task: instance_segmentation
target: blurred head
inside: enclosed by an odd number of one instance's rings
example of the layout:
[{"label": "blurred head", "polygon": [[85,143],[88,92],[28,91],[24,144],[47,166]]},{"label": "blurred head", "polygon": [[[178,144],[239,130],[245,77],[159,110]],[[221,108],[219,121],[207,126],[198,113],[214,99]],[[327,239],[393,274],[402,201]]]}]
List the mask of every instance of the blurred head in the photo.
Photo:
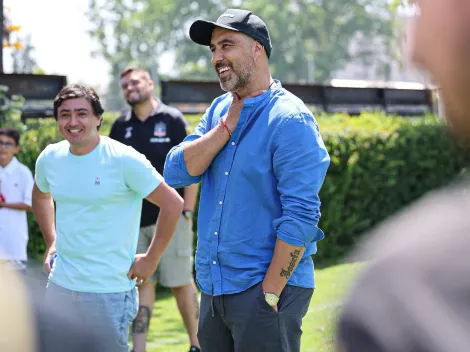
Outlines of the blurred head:
[{"label": "blurred head", "polygon": [[102,120],[102,115],[104,111],[98,96],[93,89],[80,85],[71,85],[63,88],[54,100],[54,116],[58,122],[59,130],[63,137],[69,141],[72,149],[82,148],[85,152],[90,152],[99,140],[99,130]]},{"label": "blurred head", "polygon": [[454,0],[415,0],[414,3],[417,9],[417,15],[412,26],[412,58],[414,62],[429,72],[439,87],[444,103],[445,113],[452,131],[455,133],[470,136],[470,100],[468,96],[470,85],[470,1]]},{"label": "blurred head", "polygon": [[29,352],[38,351],[36,337],[35,316],[29,298],[31,293],[27,288],[24,280],[25,278],[10,268],[8,263],[2,261],[0,264],[0,274],[2,278],[2,282],[9,290],[0,290],[0,332],[0,345],[2,351],[20,351]]},{"label": "blurred head", "polygon": [[133,66],[125,69],[122,73],[120,82],[124,97],[127,102],[130,106],[134,106],[141,103],[149,101],[153,98],[154,83],[151,78],[148,72],[138,67]]},{"label": "blurred head", "polygon": [[0,166],[4,167],[9,164],[12,159],[20,150],[19,145],[19,141],[20,135],[18,131],[14,129],[8,128],[0,128]]}]

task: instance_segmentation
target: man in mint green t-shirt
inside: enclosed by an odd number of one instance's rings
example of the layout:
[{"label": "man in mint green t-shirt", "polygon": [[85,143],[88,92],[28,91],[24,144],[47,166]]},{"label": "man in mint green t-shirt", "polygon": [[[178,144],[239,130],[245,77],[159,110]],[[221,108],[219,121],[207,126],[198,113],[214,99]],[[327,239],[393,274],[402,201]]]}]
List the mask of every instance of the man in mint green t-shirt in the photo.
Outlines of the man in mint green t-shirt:
[{"label": "man in mint green t-shirt", "polygon": [[[105,339],[110,351],[128,351],[127,338],[130,324],[137,313],[138,305],[135,286],[136,282],[145,282],[155,269],[174,232],[183,207],[183,201],[176,191],[168,186],[146,158],[132,148],[99,134],[103,110],[98,96],[92,89],[79,85],[73,85],[63,88],[54,101],[54,116],[57,120],[59,131],[65,140],[45,148],[37,160],[33,201],[33,211],[44,237],[47,247],[44,258],[44,268],[49,274],[49,281],[45,299],[73,306],[86,322],[95,327]],[[136,255],[142,202],[144,198],[158,206],[161,210],[152,244],[144,255]],[[50,262],[52,255],[57,256],[51,270]]]}]

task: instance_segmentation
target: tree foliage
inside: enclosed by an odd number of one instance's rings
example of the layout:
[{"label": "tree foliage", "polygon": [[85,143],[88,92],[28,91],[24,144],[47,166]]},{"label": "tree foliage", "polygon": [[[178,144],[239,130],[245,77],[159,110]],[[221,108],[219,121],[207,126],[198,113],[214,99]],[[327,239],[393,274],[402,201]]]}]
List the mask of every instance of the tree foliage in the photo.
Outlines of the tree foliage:
[{"label": "tree foliage", "polygon": [[[159,68],[159,57],[166,51],[170,49],[174,39],[172,35],[173,19],[178,13],[181,0],[137,0],[133,1],[117,0],[90,0],[88,14],[92,27],[88,32],[99,44],[99,48],[94,54],[102,57],[110,64],[112,80],[110,84],[108,93],[110,97],[120,97],[119,80],[119,75],[126,66],[133,64],[138,65],[148,70],[154,79],[158,78]],[[121,99],[115,99],[113,106],[121,108],[123,103]]]},{"label": "tree foliage", "polygon": [[[396,32],[396,7],[391,6],[388,0],[289,0],[248,0],[243,2],[243,8],[250,9],[267,23],[273,43],[273,52],[269,63],[274,76],[286,82],[323,82],[328,80],[335,71],[342,69],[347,62],[354,59],[375,60],[377,56],[390,54],[397,37]],[[240,8],[241,0],[203,0],[199,1],[185,0],[90,0],[89,17],[93,25],[90,34],[99,44],[99,50],[95,53],[106,59],[111,65],[112,76],[116,77],[123,67],[131,63],[138,64],[150,70],[155,78],[159,72],[159,58],[165,53],[174,53],[174,71],[180,78],[203,79],[216,79],[210,64],[210,52],[207,48],[194,44],[188,37],[189,24],[195,19],[200,18],[215,20],[226,8]],[[350,43],[360,34],[364,43],[371,43],[354,52],[350,51]],[[118,89],[117,82],[112,82],[112,89]]]},{"label": "tree foliage", "polygon": [[3,48],[10,50],[13,63],[13,73],[42,73],[42,70],[38,66],[34,56],[34,47],[31,40],[31,35],[27,35],[21,34],[21,26],[13,22],[12,21],[8,8],[4,8],[3,15],[3,35],[2,42]]},{"label": "tree foliage", "polygon": [[22,41],[23,45],[22,49],[13,51],[11,55],[13,60],[13,73],[32,73],[34,74],[43,72],[38,66],[36,61],[34,57],[34,47],[31,40],[31,36],[27,34]]}]

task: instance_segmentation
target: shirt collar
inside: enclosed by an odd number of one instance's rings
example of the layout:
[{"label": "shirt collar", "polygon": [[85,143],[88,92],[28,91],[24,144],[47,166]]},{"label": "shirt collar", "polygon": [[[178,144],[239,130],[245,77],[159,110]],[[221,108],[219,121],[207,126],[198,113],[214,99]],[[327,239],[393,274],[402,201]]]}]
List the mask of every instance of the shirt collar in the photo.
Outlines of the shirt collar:
[{"label": "shirt collar", "polygon": [[5,167],[1,167],[0,165],[0,171],[1,173],[5,173],[12,174],[13,172],[19,164],[19,162],[15,156],[14,156],[10,162]]},{"label": "shirt collar", "polygon": [[272,84],[263,94],[250,98],[245,98],[244,103],[244,105],[251,105],[256,104],[268,97],[272,95],[277,93],[277,91],[281,89],[282,85],[280,81],[276,79],[274,79]]},{"label": "shirt collar", "polygon": [[[154,99],[157,103],[157,105],[155,109],[153,110],[149,116],[149,118],[162,112],[164,104],[158,98],[154,98]],[[126,113],[126,116],[125,121],[129,121],[132,119],[136,119],[140,121],[136,115],[135,114],[133,108]]]}]

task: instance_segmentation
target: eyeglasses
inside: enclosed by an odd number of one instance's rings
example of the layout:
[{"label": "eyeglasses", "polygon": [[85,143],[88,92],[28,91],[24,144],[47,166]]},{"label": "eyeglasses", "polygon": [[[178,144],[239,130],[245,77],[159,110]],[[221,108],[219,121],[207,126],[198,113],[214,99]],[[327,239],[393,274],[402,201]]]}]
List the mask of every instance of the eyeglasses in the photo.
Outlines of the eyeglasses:
[{"label": "eyeglasses", "polygon": [[11,147],[15,146],[15,144],[11,142],[4,142],[0,141],[0,146]]}]

